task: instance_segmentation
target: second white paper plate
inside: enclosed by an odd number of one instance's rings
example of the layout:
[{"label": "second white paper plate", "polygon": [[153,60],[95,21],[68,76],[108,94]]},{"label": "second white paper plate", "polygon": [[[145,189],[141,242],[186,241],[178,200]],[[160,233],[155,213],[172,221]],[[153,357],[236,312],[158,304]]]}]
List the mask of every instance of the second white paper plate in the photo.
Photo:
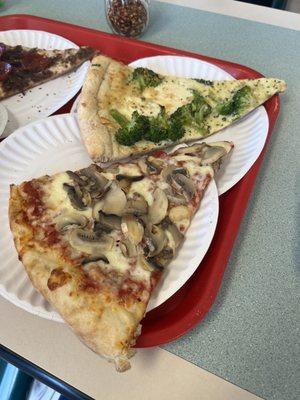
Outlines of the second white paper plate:
[{"label": "second white paper plate", "polygon": [[[1,101],[1,104],[6,107],[8,114],[8,123],[1,138],[8,136],[16,129],[31,122],[45,117],[50,115],[56,111],[69,101],[80,89],[83,83],[89,65],[89,61],[85,63],[75,71],[42,84],[25,92],[25,94],[19,94]],[[13,46],[17,45],[21,45],[32,48],[36,47],[49,50],[57,49],[62,50],[70,48],[79,48],[76,44],[60,36],[48,32],[31,30],[12,30],[0,32],[0,42]]]}]

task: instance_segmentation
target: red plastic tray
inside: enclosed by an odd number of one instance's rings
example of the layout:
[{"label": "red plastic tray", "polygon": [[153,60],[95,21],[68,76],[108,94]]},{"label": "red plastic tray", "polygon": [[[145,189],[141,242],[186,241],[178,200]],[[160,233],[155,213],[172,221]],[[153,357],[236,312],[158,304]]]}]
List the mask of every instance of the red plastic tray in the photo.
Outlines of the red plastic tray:
[{"label": "red plastic tray", "polygon": [[[242,180],[226,193],[220,197],[220,209],[219,218],[215,235],[210,247],[200,266],[184,286],[162,305],[148,313],[142,323],[142,333],[137,342],[136,347],[150,347],[171,341],[181,336],[202,320],[212,306],[221,284],[223,275],[249,199],[252,189],[266,150],[266,145],[259,158]],[[80,45],[89,45],[118,60],[128,63],[139,58],[157,55],[179,55],[192,57],[209,62],[223,69],[238,79],[257,78],[262,76],[259,72],[244,66],[236,64],[230,62],[140,41],[129,39],[82,27],[56,21],[28,15],[13,15],[0,17],[0,30],[21,29],[30,29],[46,31],[60,35]],[[279,112],[279,96],[273,96],[265,105],[269,120],[269,129],[267,143],[270,137]],[[69,112],[72,101],[57,112]]]}]

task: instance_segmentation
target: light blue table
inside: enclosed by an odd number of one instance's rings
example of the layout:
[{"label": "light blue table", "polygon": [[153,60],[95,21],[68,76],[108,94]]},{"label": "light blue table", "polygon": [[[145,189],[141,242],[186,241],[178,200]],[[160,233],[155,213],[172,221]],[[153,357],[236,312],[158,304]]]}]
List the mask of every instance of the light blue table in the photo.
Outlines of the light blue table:
[{"label": "light blue table", "polygon": [[[225,16],[157,2],[153,4],[150,28],[142,39],[146,41],[192,51],[246,65],[258,70],[266,75],[286,79],[288,86],[288,92],[282,96],[282,109],[261,170],[252,197],[230,260],[218,298],[210,313],[204,321],[181,339],[164,346],[165,349],[214,373],[268,400],[295,400],[300,398],[299,385],[299,285],[300,248],[299,244],[300,144],[300,32]],[[0,14],[27,13],[69,22],[109,32],[105,18],[102,0],[41,0],[21,1],[11,0]]]}]

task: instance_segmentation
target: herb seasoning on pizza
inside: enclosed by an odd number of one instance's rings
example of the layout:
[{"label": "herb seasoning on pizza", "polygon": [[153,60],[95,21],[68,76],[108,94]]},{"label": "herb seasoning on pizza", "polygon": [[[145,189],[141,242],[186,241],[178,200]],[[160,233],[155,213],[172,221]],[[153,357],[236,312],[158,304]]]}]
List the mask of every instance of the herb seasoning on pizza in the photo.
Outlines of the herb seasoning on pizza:
[{"label": "herb seasoning on pizza", "polygon": [[74,70],[93,56],[94,52],[92,48],[88,47],[81,47],[78,49],[73,48],[64,50],[46,50],[35,48],[28,48],[20,45],[14,46],[10,46],[0,42],[0,100],[19,93],[23,93],[29,89],[60,76],[70,72]]},{"label": "herb seasoning on pizza", "polygon": [[96,56],[93,60],[85,81],[79,103],[78,110],[79,124],[84,143],[92,159],[96,162],[107,162],[145,153],[150,151],[179,143],[184,143],[208,136],[232,124],[266,101],[276,93],[284,91],[286,86],[283,80],[269,78],[220,81],[209,81],[202,79],[191,79],[160,75],[146,68],[138,68],[134,69],[104,56]]},{"label": "herb seasoning on pizza", "polygon": [[203,143],[181,148],[172,154],[161,152],[159,156],[151,156],[128,163],[115,165],[104,170],[95,165],[74,172],[68,171],[11,186],[9,209],[10,225],[18,254],[34,286],[57,310],[83,342],[97,353],[114,362],[120,372],[130,367],[128,359],[133,353],[132,347],[141,329],[140,323],[145,313],[150,296],[167,265],[174,259],[192,219],[199,206],[206,188],[213,177],[214,171],[220,167],[221,159],[231,151],[233,145],[228,141],[208,144]]}]

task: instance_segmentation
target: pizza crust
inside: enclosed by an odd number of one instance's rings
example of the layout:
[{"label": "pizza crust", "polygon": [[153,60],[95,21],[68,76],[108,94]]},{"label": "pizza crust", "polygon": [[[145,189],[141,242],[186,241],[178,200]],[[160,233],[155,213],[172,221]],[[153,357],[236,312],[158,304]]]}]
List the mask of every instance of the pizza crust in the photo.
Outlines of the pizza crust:
[{"label": "pizza crust", "polygon": [[108,127],[102,123],[98,114],[98,99],[102,84],[103,84],[106,71],[110,64],[113,60],[103,56],[99,55],[92,60],[92,64],[88,72],[80,97],[78,108],[78,117],[80,128],[84,143],[92,160],[102,161],[104,162],[109,160],[113,154],[112,142]]},{"label": "pizza crust", "polygon": [[[12,184],[9,205],[9,216],[10,226],[19,256],[33,285],[56,309],[62,317],[85,344],[94,351],[115,363],[117,370],[123,371],[131,367],[127,359],[133,355],[132,347],[140,330],[140,322],[145,312],[145,303],[141,302],[123,306],[111,295],[109,301],[106,294],[78,292],[77,286],[79,277],[74,270],[62,257],[58,249],[40,247],[34,239],[34,233],[24,218],[25,213],[23,207],[24,202],[18,188]],[[48,282],[51,272],[58,268],[70,275],[70,279],[60,287],[50,291]]]}]

